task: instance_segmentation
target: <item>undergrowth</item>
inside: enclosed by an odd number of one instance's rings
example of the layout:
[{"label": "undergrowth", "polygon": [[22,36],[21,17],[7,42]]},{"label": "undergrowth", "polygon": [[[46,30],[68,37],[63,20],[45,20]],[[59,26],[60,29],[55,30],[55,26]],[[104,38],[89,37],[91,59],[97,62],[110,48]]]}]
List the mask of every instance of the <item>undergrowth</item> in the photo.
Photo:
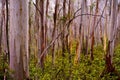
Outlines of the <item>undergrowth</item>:
[{"label": "undergrowth", "polygon": [[[30,64],[30,75],[31,79],[36,80],[100,80],[98,79],[103,80],[117,80],[118,76],[113,75],[109,74],[103,75],[105,76],[100,79],[100,75],[103,71],[105,67],[105,61],[104,54],[105,56],[102,45],[100,45],[94,46],[94,59],[92,62],[90,59],[90,55],[89,53],[86,57],[85,55],[81,53],[80,58],[80,59],[79,63],[75,65],[74,63],[75,51],[75,47],[77,46],[73,45],[71,53],[71,55],[72,61],[70,65],[69,60],[69,55],[66,51],[65,53],[65,57],[63,58],[61,54],[61,51],[57,52],[55,58],[55,63],[53,66],[52,61],[51,53],[49,53],[46,57],[45,63],[44,70],[41,70],[41,67],[40,69],[34,59],[31,59]],[[119,73],[120,71],[120,45],[116,47],[115,50],[113,61],[113,63],[116,68],[116,71],[117,69]]]}]

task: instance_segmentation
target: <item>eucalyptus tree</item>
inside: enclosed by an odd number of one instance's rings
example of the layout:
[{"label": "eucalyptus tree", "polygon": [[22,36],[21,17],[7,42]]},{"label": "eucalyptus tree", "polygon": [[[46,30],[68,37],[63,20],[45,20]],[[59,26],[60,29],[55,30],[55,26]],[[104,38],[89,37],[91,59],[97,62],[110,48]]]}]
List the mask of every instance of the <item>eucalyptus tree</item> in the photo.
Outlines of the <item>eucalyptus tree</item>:
[{"label": "eucalyptus tree", "polygon": [[11,73],[11,77],[15,79],[16,80],[23,80],[29,77],[29,63],[28,65],[29,61],[28,63],[29,56],[28,51],[28,37],[29,39],[28,31],[29,27],[28,29],[28,0],[14,0],[16,1],[10,0],[10,26],[9,31],[10,29],[9,34],[9,44],[10,50],[9,48],[10,52],[10,68],[12,72],[13,70],[13,73]]},{"label": "eucalyptus tree", "polygon": [[[39,34],[40,41],[40,48],[39,46],[40,50],[40,54],[39,52],[40,56],[44,50],[45,46],[45,14],[44,16],[45,10],[44,9],[45,1],[44,0],[40,0],[40,3],[39,4],[41,13],[40,16],[40,29],[39,27],[40,31],[39,29],[40,33],[39,31],[40,35]],[[43,55],[40,59],[39,63],[42,69],[44,66],[44,59],[45,55]]]},{"label": "eucalyptus tree", "polygon": [[5,0],[1,0],[1,6],[0,11],[1,9],[0,14],[0,55],[2,52],[2,41],[3,29],[5,26],[5,7],[4,9],[5,5]]},{"label": "eucalyptus tree", "polygon": [[108,72],[113,72],[114,70],[113,63],[112,59],[113,59],[114,50],[115,42],[115,36],[117,28],[117,27],[116,23],[117,25],[117,14],[118,4],[118,0],[110,0],[112,1],[111,8],[110,22],[110,32],[109,36],[110,36],[108,39],[109,43],[108,41],[108,48],[106,56],[106,67]]},{"label": "eucalyptus tree", "polygon": [[[56,0],[55,3],[55,7],[53,17],[54,22],[54,26],[52,34],[52,41],[55,37],[57,25],[57,19],[58,15],[57,17],[58,13],[59,5],[59,0]],[[55,43],[53,43],[52,50],[52,62],[54,65],[55,59]]]},{"label": "eucalyptus tree", "polygon": [[36,36],[37,42],[36,42],[38,57],[38,63],[43,70],[44,66],[44,61],[45,55],[44,54],[42,55],[43,52],[45,48],[46,44],[46,34],[45,33],[47,32],[45,32],[47,29],[46,23],[45,19],[46,21],[45,14],[45,7],[44,9],[45,4],[45,0],[36,0],[36,4],[34,4],[36,8],[36,12],[35,17],[36,25],[37,29],[36,27],[37,35]]},{"label": "eucalyptus tree", "polygon": [[[62,27],[63,25],[62,30],[65,29],[66,17],[66,6],[67,8],[66,2],[68,1],[64,0],[63,1],[63,15],[62,13],[63,17],[63,23]],[[65,54],[65,47],[66,49],[65,42],[65,31],[63,31],[61,36],[62,48],[62,55],[64,58]]]}]

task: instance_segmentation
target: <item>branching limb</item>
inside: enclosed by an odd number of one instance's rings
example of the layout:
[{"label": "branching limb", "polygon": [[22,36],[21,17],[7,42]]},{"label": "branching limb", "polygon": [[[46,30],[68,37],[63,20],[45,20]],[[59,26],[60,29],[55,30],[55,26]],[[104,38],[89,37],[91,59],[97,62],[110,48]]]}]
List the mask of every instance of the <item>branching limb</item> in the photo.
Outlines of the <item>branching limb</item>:
[{"label": "branching limb", "polygon": [[[54,43],[59,37],[65,29],[63,29],[56,37],[55,39],[51,41],[49,45],[45,48],[40,57],[41,59],[43,55],[47,55],[45,53]],[[96,16],[100,17],[99,16],[103,18],[104,18],[104,17],[100,15],[88,14],[81,14],[76,16],[75,16],[66,23],[66,26],[69,26],[71,22],[75,19],[80,16],[87,15]]]},{"label": "branching limb", "polygon": [[33,3],[33,4],[39,12],[40,14],[41,16],[42,14],[42,13],[34,2]]}]

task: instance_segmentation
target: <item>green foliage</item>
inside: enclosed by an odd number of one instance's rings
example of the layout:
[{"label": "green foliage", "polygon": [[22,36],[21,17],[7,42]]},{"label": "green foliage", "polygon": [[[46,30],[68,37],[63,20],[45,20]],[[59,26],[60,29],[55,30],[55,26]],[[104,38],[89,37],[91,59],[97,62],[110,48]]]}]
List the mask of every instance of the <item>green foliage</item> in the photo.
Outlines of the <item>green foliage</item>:
[{"label": "green foliage", "polygon": [[113,60],[113,62],[115,66],[119,73],[120,71],[120,45],[118,45],[115,49]]},{"label": "green foliage", "polygon": [[64,16],[59,19],[63,22],[66,22],[67,18],[67,16]]},{"label": "green foliage", "polygon": [[3,80],[4,79],[4,75],[8,80],[12,80],[11,79],[9,74],[11,73],[9,69],[8,61],[6,59],[7,55],[6,57],[5,55],[2,51],[2,54],[0,54],[0,80]]},{"label": "green foliage", "polygon": [[69,17],[70,18],[73,16],[69,13],[67,14],[66,15],[61,17],[60,20],[65,23],[68,19],[69,21]]},{"label": "green foliage", "polygon": [[95,6],[95,3],[92,3],[90,6],[90,11],[94,11],[93,10]]},{"label": "green foliage", "polygon": [[[99,80],[97,79],[103,80],[117,80],[118,76],[116,76],[113,74],[107,74],[105,75],[100,79],[100,75],[103,71],[105,67],[104,53],[102,45],[100,45],[94,46],[94,59],[92,62],[90,59],[90,54],[86,55],[85,55],[81,53],[80,62],[76,65],[74,65],[74,61],[75,53],[76,42],[74,42],[74,44],[72,48],[71,55],[68,54],[66,50],[65,55],[65,57],[62,57],[61,50],[57,51],[59,52],[56,51],[55,63],[53,66],[52,62],[52,58],[50,52],[46,57],[44,70],[41,70],[36,63],[33,57],[30,62],[30,75],[31,79],[36,80]],[[120,56],[120,46],[118,46],[115,50],[114,61],[113,61],[117,70],[118,70],[119,73],[120,71],[120,60],[119,62]],[[71,56],[72,60],[70,64],[69,62],[69,56]]]}]

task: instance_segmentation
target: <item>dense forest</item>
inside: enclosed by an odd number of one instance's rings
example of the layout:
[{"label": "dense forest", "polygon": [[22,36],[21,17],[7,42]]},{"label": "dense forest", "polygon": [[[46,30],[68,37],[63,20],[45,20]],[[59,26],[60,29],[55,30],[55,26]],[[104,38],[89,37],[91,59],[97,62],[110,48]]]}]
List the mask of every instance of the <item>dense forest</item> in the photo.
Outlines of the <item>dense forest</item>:
[{"label": "dense forest", "polygon": [[0,80],[120,80],[120,21],[120,0],[0,0]]}]

